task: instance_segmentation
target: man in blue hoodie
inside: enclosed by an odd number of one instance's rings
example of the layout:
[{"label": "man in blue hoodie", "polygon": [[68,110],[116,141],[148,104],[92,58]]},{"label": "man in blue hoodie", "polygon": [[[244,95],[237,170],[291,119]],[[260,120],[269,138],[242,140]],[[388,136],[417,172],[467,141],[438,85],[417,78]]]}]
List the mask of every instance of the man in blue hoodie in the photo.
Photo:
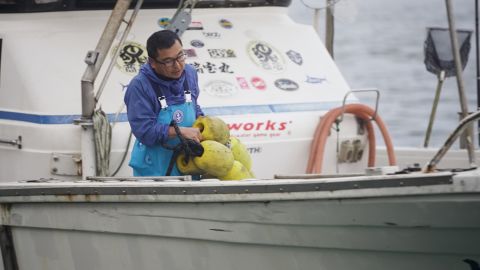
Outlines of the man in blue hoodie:
[{"label": "man in blue hoodie", "polygon": [[[197,102],[199,91],[197,74],[195,68],[185,63],[186,57],[180,38],[173,31],[163,30],[154,33],[147,39],[147,49],[149,60],[142,66],[138,75],[134,77],[128,86],[124,99],[127,109],[128,119],[133,133],[136,138],[129,165],[133,168],[133,176],[165,176],[173,152],[162,146],[163,143],[171,147],[179,143],[174,127],[169,125],[173,119],[176,122],[182,135],[200,143],[201,135],[199,128],[192,128],[192,125],[198,116],[204,115]],[[175,165],[170,175],[181,175]]]}]

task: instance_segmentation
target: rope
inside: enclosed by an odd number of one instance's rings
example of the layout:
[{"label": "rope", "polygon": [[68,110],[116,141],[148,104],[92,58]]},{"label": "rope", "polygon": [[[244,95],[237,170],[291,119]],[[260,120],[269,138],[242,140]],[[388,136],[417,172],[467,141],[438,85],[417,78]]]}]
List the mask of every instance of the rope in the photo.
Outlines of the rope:
[{"label": "rope", "polygon": [[116,170],[110,175],[112,176],[116,176],[117,172],[118,173],[122,166],[125,161],[126,157],[128,153],[128,151],[130,147],[132,135],[132,133],[130,130],[126,147],[124,152],[122,156],[122,158]]},{"label": "rope", "polygon": [[93,120],[94,138],[95,144],[96,166],[96,176],[109,176],[109,168],[111,145],[111,127],[109,123],[108,119],[104,111],[100,108],[94,112],[93,116]]},{"label": "rope", "polygon": [[173,147],[170,146],[164,143],[161,145],[165,148],[173,151],[173,153],[165,176],[170,176],[172,170],[178,156],[183,152],[185,159],[185,163],[189,162],[190,158],[203,155],[204,150],[201,144],[191,139],[186,138],[182,135],[180,130],[176,122],[172,120],[169,125],[174,127],[176,134],[180,141],[180,143]]},{"label": "rope", "polygon": [[[130,147],[132,136],[132,131],[130,130],[126,146],[122,156],[121,160],[119,164],[115,170],[110,176],[117,176],[115,175],[119,172],[125,161]],[[116,123],[118,123],[118,119],[125,106],[125,102],[124,104],[123,101],[116,113],[111,125],[112,129],[112,131],[115,127]],[[124,91],[127,86],[128,88],[128,85],[122,85]]]}]

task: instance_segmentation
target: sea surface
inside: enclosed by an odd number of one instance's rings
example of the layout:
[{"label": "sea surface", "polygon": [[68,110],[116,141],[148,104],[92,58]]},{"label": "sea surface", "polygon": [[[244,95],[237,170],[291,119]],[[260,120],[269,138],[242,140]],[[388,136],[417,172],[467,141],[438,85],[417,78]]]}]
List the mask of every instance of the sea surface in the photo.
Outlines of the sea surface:
[{"label": "sea surface", "polygon": [[[386,123],[395,145],[417,147],[423,144],[437,84],[437,77],[426,70],[424,62],[424,43],[428,27],[448,27],[446,4],[444,0],[339,0],[335,6],[335,28],[334,57],[340,70],[344,75],[351,88],[377,88],[381,92],[379,114]],[[458,113],[461,109],[456,77],[448,77],[444,83],[430,141],[430,146],[440,146],[458,123]],[[325,0],[293,0],[288,12],[294,21],[305,24],[313,24],[314,8],[320,8],[320,18],[319,22],[320,36],[324,41],[325,17]],[[475,35],[473,32],[471,39],[471,47],[467,64],[463,76],[469,111],[477,111],[477,97]],[[475,31],[475,0],[451,0],[457,29],[466,29]],[[374,101],[366,95],[358,96],[361,101],[374,106]],[[475,138],[477,146],[478,131],[475,124]]]}]

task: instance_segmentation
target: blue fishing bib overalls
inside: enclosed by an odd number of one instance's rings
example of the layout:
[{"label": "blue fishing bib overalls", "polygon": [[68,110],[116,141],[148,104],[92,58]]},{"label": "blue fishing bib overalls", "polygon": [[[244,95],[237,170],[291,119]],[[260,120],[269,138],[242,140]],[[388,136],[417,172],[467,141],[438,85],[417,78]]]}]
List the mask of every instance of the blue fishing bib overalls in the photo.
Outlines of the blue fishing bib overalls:
[{"label": "blue fishing bib overalls", "polygon": [[[129,166],[133,168],[133,176],[165,176],[174,151],[163,148],[160,144],[153,146],[146,146],[136,139],[132,152]],[[187,78],[185,78],[183,86],[185,98],[185,103],[181,104],[171,105],[167,104],[166,99],[159,87],[149,83],[156,93],[158,102],[160,102],[161,108],[157,118],[157,123],[169,125],[173,119],[179,127],[191,127],[196,119],[195,105],[190,93]],[[171,147],[175,146],[181,141],[176,137],[167,140],[166,144]],[[175,176],[182,175],[178,170],[175,161],[175,164],[170,175]]]}]

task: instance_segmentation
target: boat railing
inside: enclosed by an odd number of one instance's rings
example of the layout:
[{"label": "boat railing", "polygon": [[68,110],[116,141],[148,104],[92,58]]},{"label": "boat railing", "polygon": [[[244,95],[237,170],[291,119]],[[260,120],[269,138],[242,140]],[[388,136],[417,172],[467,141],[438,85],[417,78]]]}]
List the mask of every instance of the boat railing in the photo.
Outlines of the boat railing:
[{"label": "boat railing", "polygon": [[345,112],[345,108],[347,99],[349,95],[356,93],[376,93],[374,114],[373,114],[370,119],[374,121],[377,115],[379,103],[380,94],[379,90],[375,88],[370,88],[372,89],[355,89],[347,92],[344,97],[343,99],[342,106],[342,112],[338,120],[337,120],[339,123],[343,121],[343,119]]},{"label": "boat railing", "polygon": [[[134,11],[128,21],[125,18],[132,0],[119,0],[116,4],[95,49],[88,52],[85,61],[87,67],[82,77],[81,82],[82,112],[82,117],[74,122],[82,127],[82,137],[81,141],[82,157],[82,173],[83,177],[97,175],[96,152],[94,133],[93,120],[94,111],[101,94],[104,86],[107,81],[115,61],[122,47],[122,43],[126,38],[130,29],[143,2],[143,0],[138,1]],[[121,38],[121,41],[115,52],[115,57],[113,57],[98,91],[95,96],[94,85],[97,76],[120,28],[122,22],[127,23],[127,26]]]},{"label": "boat railing", "polygon": [[190,175],[182,175],[180,176],[161,176],[139,177],[141,176],[133,177],[96,177],[98,176],[92,177],[86,177],[87,182],[88,181],[99,182],[108,182],[113,181],[117,182],[134,181],[156,181],[154,182],[170,181],[174,180],[181,181],[192,181],[192,176]]},{"label": "boat railing", "polygon": [[[437,152],[431,160],[427,164],[424,170],[426,172],[433,172],[436,170],[436,166],[454,143],[466,128],[468,128],[470,123],[479,119],[480,119],[480,111],[478,111],[472,114],[471,114],[462,120],[454,131],[448,137],[443,145]],[[470,167],[475,168],[478,166],[470,160]]]},{"label": "boat railing", "polygon": [[309,179],[313,179],[334,178],[339,178],[350,177],[361,176],[365,176],[365,173],[358,173],[338,174],[320,174],[316,173],[318,174],[290,174],[286,175],[280,174],[275,174],[273,178],[276,179],[291,179],[289,180],[296,179],[300,180]]}]

